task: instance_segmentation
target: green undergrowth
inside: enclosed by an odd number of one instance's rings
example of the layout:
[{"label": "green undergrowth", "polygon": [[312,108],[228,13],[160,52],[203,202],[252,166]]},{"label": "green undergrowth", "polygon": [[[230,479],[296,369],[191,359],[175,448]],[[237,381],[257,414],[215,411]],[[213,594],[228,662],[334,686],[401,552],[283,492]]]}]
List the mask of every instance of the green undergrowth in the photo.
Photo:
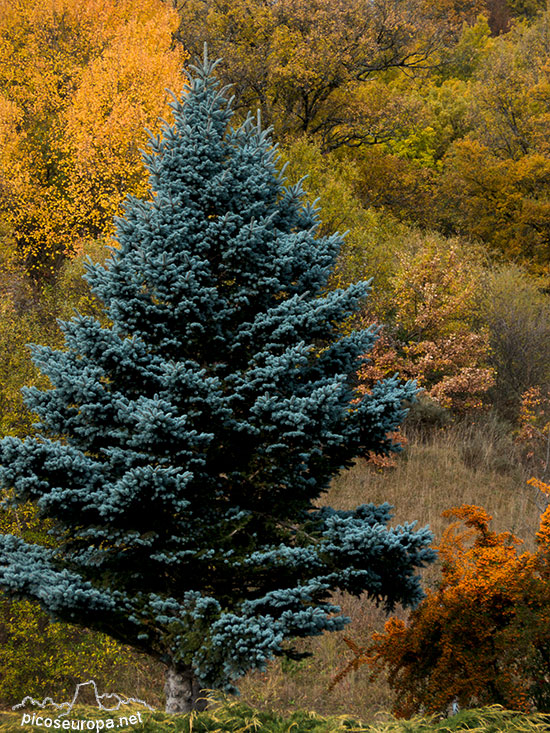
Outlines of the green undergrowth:
[{"label": "green undergrowth", "polygon": [[[102,712],[95,708],[86,706],[75,708],[67,719],[71,722],[70,730],[115,730],[119,733],[225,733],[334,733],[360,731],[372,733],[416,733],[468,731],[479,733],[521,733],[529,731],[550,731],[550,715],[540,714],[528,715],[502,709],[498,706],[463,711],[449,718],[415,718],[408,720],[391,719],[367,725],[345,716],[333,717],[322,717],[313,712],[299,711],[286,716],[272,711],[256,711],[241,702],[227,702],[213,706],[209,711],[187,715],[169,715],[162,712],[152,712],[139,708],[124,708],[115,712]],[[4,733],[14,733],[18,731],[61,731],[63,727],[52,724],[35,726],[22,721],[23,712],[5,712],[0,715],[0,730]],[[55,719],[55,713],[34,709],[35,714]],[[141,722],[134,723],[139,711]],[[93,728],[87,721],[95,721]],[[131,714],[135,716],[129,723]],[[33,711],[27,711],[31,716]]]}]

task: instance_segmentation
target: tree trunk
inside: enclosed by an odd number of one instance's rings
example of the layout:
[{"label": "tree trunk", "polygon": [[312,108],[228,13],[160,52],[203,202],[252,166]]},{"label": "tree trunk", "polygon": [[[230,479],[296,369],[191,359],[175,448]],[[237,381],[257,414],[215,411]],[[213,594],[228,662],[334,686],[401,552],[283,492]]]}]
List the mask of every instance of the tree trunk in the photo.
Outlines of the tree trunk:
[{"label": "tree trunk", "polygon": [[168,713],[187,713],[193,710],[201,711],[205,709],[207,705],[205,698],[206,692],[201,689],[197,679],[191,667],[185,667],[177,669],[173,667],[167,667],[165,675],[165,684],[164,688],[166,697],[166,706],[165,711]]}]

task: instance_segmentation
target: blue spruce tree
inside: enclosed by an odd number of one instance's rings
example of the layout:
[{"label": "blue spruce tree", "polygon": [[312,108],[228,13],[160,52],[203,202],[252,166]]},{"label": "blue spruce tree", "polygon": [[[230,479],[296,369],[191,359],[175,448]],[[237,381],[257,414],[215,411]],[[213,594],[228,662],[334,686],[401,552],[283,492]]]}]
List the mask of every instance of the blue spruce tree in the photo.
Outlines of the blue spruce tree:
[{"label": "blue spruce tree", "polygon": [[357,455],[394,450],[388,435],[404,417],[403,402],[414,396],[414,386],[389,378],[359,399],[353,374],[377,337],[373,328],[342,335],[337,325],[358,310],[368,292],[368,282],[329,292],[326,283],[341,246],[340,236],[320,236],[316,210],[304,202],[300,186],[285,186],[268,133],[250,119],[236,129],[230,128],[231,105],[213,77],[214,65],[205,58],[181,100],[173,100],[174,121],[144,154],[153,193],[148,200],[129,199],[118,225],[118,245],[105,267],[90,264],[86,278],[105,306],[110,326],[80,315],[62,324],[66,347],[63,351],[34,345],[33,358],[52,383],[51,390],[25,389],[26,404],[40,417],[36,434],[24,440],[6,436],[0,443],[0,480],[13,505],[30,500],[52,524],[52,541],[47,547],[10,535],[0,535],[0,587],[11,596],[36,599],[54,618],[96,629],[159,659],[166,665],[167,711],[186,711],[200,706],[199,692],[206,687],[234,691],[237,679],[277,655],[294,653],[290,640],[342,629],[348,620],[329,599],[336,589],[358,595],[364,592],[388,606],[416,604],[422,595],[416,570],[433,559],[430,531],[409,526],[389,528],[390,506],[367,504],[350,511],[336,511],[317,502],[333,477]]}]

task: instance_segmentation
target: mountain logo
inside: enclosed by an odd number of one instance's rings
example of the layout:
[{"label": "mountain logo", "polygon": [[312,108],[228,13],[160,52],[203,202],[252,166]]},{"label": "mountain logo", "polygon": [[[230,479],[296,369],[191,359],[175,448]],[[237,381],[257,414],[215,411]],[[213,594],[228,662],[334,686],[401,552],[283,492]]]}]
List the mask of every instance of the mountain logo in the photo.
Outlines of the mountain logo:
[{"label": "mountain logo", "polygon": [[[118,711],[122,705],[134,704],[138,704],[142,705],[149,710],[155,712],[154,708],[150,706],[144,701],[137,698],[128,697],[115,693],[107,693],[99,694],[95,680],[87,680],[89,681],[77,684],[72,700],[69,702],[57,703],[50,697],[46,697],[40,702],[29,696],[24,697],[22,701],[11,708],[15,711],[24,708],[28,705],[41,708],[52,707],[56,710],[62,710],[58,717],[67,716],[82,695],[81,690],[89,686],[93,693],[97,705],[99,709],[107,712]],[[113,708],[104,705],[104,701],[109,704],[114,704]]]}]

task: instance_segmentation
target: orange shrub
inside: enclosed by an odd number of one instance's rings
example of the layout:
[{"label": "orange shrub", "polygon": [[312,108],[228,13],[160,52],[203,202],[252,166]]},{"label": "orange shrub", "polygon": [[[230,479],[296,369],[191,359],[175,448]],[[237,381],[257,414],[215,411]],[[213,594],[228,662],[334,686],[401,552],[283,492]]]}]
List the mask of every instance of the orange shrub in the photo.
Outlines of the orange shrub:
[{"label": "orange shrub", "polygon": [[364,647],[349,643],[356,657],[336,679],[340,679],[351,669],[368,663],[373,676],[385,672],[396,695],[394,711],[398,716],[409,716],[417,712],[442,713],[455,701],[463,707],[499,704],[512,709],[529,710],[535,707],[543,711],[550,711],[550,508],[541,517],[536,552],[517,553],[520,540],[509,532],[496,533],[489,528],[491,518],[482,507],[465,505],[444,512],[444,516],[454,520],[445,532],[438,549],[442,565],[442,579],[437,589],[428,591],[426,597],[406,621],[390,617],[383,633],[375,633],[370,644]]}]

